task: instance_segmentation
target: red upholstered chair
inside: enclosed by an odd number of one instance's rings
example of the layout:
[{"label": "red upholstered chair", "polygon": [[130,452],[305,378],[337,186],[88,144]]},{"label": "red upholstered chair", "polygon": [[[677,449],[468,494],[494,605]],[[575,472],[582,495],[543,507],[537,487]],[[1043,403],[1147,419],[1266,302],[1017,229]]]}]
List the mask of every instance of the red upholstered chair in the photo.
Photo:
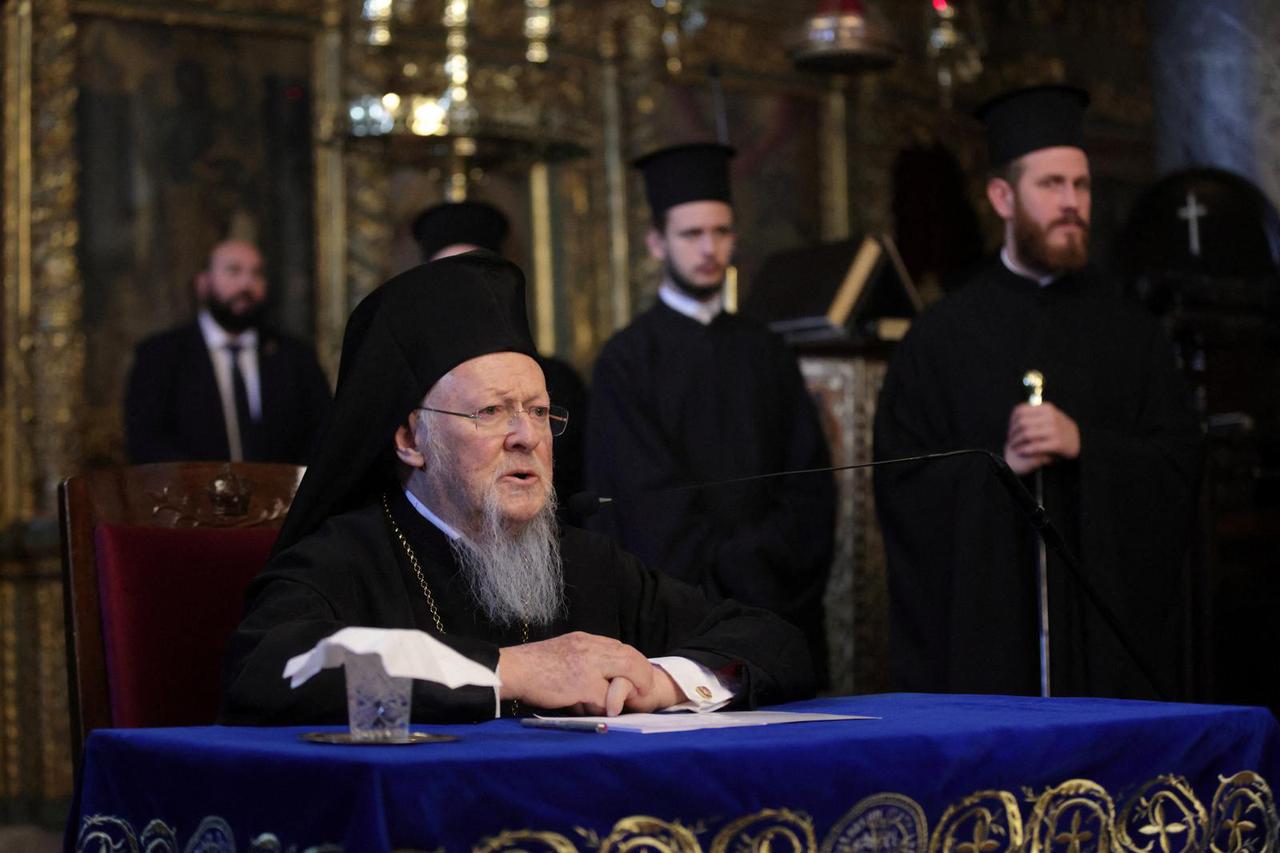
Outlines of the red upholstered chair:
[{"label": "red upholstered chair", "polygon": [[77,762],[82,741],[95,728],[212,724],[218,707],[222,650],[241,615],[244,586],[263,566],[305,469],[291,465],[204,462],[154,464],[96,470],[67,480],[60,486],[60,501],[73,749]]}]

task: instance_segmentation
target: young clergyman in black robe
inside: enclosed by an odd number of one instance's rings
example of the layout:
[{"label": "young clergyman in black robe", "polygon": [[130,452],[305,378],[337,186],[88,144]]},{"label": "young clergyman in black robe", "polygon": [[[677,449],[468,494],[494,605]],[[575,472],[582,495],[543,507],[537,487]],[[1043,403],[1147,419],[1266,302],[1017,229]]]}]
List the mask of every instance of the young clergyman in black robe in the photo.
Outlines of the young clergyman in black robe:
[{"label": "young clergyman in black robe", "polygon": [[345,626],[425,630],[472,659],[497,670],[503,687],[450,689],[415,681],[412,712],[414,721],[483,720],[501,711],[565,708],[594,714],[684,705],[708,711],[728,702],[741,706],[796,697],[813,689],[801,634],[771,614],[729,602],[710,604],[700,592],[650,570],[602,537],[555,524],[550,446],[564,413],[550,404],[527,325],[523,277],[515,266],[487,253],[470,253],[414,268],[380,287],[359,305],[348,322],[334,410],[266,568],[247,589],[245,617],[228,644],[222,720],[239,724],[340,723],[347,717],[342,672],[327,671],[293,691],[281,674],[286,660]]},{"label": "young clergyman in black robe", "polygon": [[[878,458],[977,447],[999,453],[1030,485],[1036,472],[1042,477],[1046,509],[1095,587],[1118,616],[1157,685],[1146,679],[1053,553],[1049,554],[1050,666],[1054,694],[1180,698],[1185,598],[1184,563],[1199,471],[1200,433],[1166,340],[1156,322],[1086,263],[1091,199],[1088,161],[1082,146],[1083,90],[1054,86],[1013,92],[982,107],[996,176],[988,182],[988,198],[1007,226],[1000,260],[920,318],[894,354],[878,406],[875,450]],[[1039,689],[1035,535],[980,456],[878,468],[876,494],[889,560],[892,670],[896,688],[938,692],[1036,693]],[[1044,374],[1044,403],[1030,406],[1022,379],[1032,369]]]},{"label": "young clergyman in black robe", "polygon": [[829,473],[682,491],[665,491],[675,487],[788,470],[824,467],[830,465],[825,439],[794,359],[778,337],[752,320],[722,311],[722,288],[735,241],[728,166],[733,149],[718,144],[693,144],[664,149],[639,159],[654,220],[646,241],[651,254],[665,265],[658,303],[607,342],[594,368],[592,412],[587,444],[587,479],[592,490],[615,499],[592,522],[642,559],[715,596],[727,596],[778,613],[805,631],[818,671],[826,671],[822,600],[833,551],[834,483]]}]

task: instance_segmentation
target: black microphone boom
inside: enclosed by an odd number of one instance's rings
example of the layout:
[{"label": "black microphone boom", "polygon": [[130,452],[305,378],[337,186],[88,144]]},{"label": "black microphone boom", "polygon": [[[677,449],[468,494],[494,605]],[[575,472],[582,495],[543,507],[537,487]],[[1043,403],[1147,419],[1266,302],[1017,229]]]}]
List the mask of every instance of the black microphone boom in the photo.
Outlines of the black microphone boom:
[{"label": "black microphone boom", "polygon": [[[1163,699],[1165,695],[1148,667],[1133,646],[1114,612],[1086,576],[1058,530],[1052,523],[1044,507],[1040,505],[1002,457],[985,449],[969,448],[837,466],[776,472],[667,488],[656,491],[660,494],[723,486],[787,476],[836,472],[915,462],[926,462],[968,455],[980,455],[986,457],[994,469],[996,476],[1038,535],[1059,558],[1144,677],[1158,698]],[[568,508],[579,520],[592,515],[613,499],[591,492],[579,492],[569,498]]]}]

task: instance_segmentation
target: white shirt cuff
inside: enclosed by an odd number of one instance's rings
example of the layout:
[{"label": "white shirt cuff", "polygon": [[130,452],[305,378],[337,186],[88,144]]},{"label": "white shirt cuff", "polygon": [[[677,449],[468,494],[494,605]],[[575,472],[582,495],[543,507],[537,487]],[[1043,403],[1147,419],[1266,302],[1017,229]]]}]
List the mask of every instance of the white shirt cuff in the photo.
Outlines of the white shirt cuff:
[{"label": "white shirt cuff", "polygon": [[735,696],[740,686],[739,680],[716,672],[692,660],[680,657],[649,658],[651,663],[663,669],[684,693],[689,700],[662,710],[669,711],[691,710],[699,713],[712,712],[727,705]]},{"label": "white shirt cuff", "polygon": [[501,700],[500,696],[501,684],[500,663],[495,666],[495,675],[497,675],[499,680],[499,684],[494,686],[494,719],[501,719]]}]

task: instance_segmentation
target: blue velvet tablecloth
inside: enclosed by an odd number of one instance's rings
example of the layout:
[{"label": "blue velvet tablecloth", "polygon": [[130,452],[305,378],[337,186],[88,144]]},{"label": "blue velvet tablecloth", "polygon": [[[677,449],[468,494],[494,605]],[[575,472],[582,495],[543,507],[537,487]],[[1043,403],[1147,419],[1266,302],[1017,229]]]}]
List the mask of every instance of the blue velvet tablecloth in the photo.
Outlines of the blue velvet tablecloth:
[{"label": "blue velvet tablecloth", "polygon": [[469,726],[414,727],[458,736],[458,742],[415,746],[332,746],[299,741],[303,729],[218,727],[95,731],[87,741],[69,838],[80,850],[282,850],[608,850],[739,851],[767,844],[774,851],[926,850],[930,844],[985,853],[1017,848],[1162,850],[1275,848],[1278,821],[1270,786],[1280,777],[1280,730],[1268,712],[1254,708],[1081,699],[901,694],[812,700],[785,709],[875,715],[878,719],[664,734],[591,734],[527,729],[508,719]]}]

